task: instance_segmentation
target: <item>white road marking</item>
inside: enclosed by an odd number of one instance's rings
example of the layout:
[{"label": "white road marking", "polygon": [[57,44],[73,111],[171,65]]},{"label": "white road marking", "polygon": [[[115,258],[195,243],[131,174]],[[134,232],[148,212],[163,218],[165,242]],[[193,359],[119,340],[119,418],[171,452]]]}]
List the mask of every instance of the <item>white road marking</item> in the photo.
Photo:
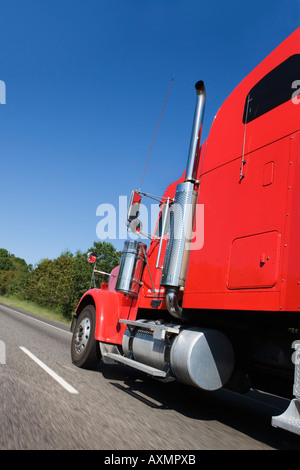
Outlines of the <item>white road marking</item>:
[{"label": "white road marking", "polygon": [[69,384],[62,378],[51,369],[33,354],[27,349],[25,347],[21,346],[20,345],[20,349],[26,354],[42,368],[63,387],[70,393],[73,394],[78,394],[79,392]]},{"label": "white road marking", "polygon": [[18,311],[14,309],[15,308],[7,305],[5,305],[1,304],[0,307],[5,309],[12,310],[14,313],[25,316],[25,317],[37,322],[42,323],[42,324],[58,330],[68,334],[72,334],[70,331],[66,330],[63,329],[48,323],[42,320],[40,320],[24,313]]}]

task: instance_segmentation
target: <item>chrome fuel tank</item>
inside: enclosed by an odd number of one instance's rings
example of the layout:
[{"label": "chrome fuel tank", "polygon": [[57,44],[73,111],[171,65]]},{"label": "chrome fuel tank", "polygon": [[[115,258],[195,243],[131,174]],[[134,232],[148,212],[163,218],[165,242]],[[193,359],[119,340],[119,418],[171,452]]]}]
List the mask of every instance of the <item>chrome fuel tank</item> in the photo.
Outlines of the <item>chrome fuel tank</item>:
[{"label": "chrome fuel tank", "polygon": [[130,358],[132,367],[136,364],[144,364],[161,371],[169,370],[169,374],[180,382],[209,391],[216,390],[224,386],[230,378],[234,368],[234,352],[231,342],[223,332],[212,329],[201,328],[183,328],[182,326],[145,320],[141,320],[134,322],[130,322],[129,328],[124,332],[122,346],[125,357]]},{"label": "chrome fuel tank", "polygon": [[141,284],[141,280],[144,266],[145,262],[145,251],[146,245],[143,246],[141,242],[126,240],[124,246],[121,257],[120,263],[115,289],[116,291],[121,292],[125,294],[134,296],[137,295]]}]

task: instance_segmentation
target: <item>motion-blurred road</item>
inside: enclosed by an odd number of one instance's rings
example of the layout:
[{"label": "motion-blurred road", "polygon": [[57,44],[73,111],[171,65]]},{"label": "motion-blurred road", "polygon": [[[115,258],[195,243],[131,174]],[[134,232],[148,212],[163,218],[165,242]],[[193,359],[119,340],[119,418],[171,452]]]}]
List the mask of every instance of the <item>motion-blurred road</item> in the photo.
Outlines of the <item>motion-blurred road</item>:
[{"label": "motion-blurred road", "polygon": [[5,347],[5,363],[0,363],[0,449],[43,449],[159,450],[183,450],[192,451],[205,449],[216,450],[220,449],[245,450],[291,449],[300,450],[300,441],[299,437],[271,426],[271,417],[282,413],[287,408],[287,400],[254,391],[242,396],[223,390],[212,393],[207,393],[173,382],[165,384],[154,380],[137,371],[118,365],[101,365],[97,371],[88,371],[76,368],[71,362],[70,355],[71,334],[68,327],[61,324],[39,319],[0,304],[0,341]]}]

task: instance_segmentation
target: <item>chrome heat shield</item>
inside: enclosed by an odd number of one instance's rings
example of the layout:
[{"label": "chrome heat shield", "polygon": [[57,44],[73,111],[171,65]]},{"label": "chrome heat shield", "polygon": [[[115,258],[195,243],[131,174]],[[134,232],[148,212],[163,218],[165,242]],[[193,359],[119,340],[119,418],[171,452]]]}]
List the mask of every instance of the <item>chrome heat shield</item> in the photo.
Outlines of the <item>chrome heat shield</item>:
[{"label": "chrome heat shield", "polygon": [[165,257],[162,275],[161,285],[179,287],[184,286],[189,254],[188,245],[191,241],[193,218],[196,202],[197,193],[194,189],[194,184],[191,182],[185,182],[177,185],[175,195],[175,199],[174,203],[170,208],[170,232]]}]

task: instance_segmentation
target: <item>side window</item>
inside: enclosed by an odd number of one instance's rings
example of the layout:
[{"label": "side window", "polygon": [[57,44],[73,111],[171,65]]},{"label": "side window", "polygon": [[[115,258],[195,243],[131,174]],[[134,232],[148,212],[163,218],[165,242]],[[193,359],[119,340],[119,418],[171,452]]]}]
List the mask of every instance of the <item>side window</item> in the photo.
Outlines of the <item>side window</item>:
[{"label": "side window", "polygon": [[293,92],[293,83],[300,79],[300,54],[296,54],[291,56],[286,60],[276,67],[258,82],[251,90],[247,96],[245,103],[243,119],[243,124],[248,123],[273,109],[292,98]]}]

